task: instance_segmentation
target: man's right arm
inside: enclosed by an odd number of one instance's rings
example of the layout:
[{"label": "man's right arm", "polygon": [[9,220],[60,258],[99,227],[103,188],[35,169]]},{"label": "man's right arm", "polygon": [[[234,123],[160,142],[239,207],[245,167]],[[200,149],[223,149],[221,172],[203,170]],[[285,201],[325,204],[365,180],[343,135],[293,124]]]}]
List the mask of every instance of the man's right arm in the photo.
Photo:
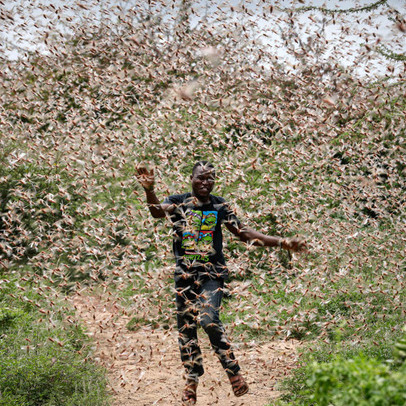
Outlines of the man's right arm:
[{"label": "man's right arm", "polygon": [[150,211],[152,216],[155,218],[161,218],[165,217],[167,213],[171,214],[173,211],[175,206],[172,204],[163,203],[161,204],[155,193],[154,189],[146,189],[144,188],[146,195],[148,207]]},{"label": "man's right arm", "polygon": [[141,165],[136,168],[138,173],[137,177],[146,194],[147,201],[148,207],[151,213],[154,218],[161,218],[165,217],[167,213],[171,214],[175,208],[175,204],[163,203],[161,204],[155,193],[154,188],[155,182],[155,178],[153,168],[149,172],[146,167]]}]

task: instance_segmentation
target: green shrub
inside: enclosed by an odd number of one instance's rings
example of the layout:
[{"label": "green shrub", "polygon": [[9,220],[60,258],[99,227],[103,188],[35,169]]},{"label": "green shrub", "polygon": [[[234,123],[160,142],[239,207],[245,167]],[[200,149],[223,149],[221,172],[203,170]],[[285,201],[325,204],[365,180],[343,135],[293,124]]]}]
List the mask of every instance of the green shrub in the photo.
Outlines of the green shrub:
[{"label": "green shrub", "polygon": [[[71,404],[87,406],[91,404],[100,406],[108,403],[105,399],[105,381],[101,373],[95,366],[86,363],[78,356],[74,356],[68,352],[59,351],[55,348],[48,347],[37,350],[13,352],[1,351],[2,363],[0,367],[0,390],[5,399],[0,400],[0,405],[25,405],[29,406],[50,405],[62,405]],[[90,399],[94,399],[93,403],[89,403]],[[71,403],[73,398],[75,402]]]},{"label": "green shrub", "polygon": [[344,360],[339,358],[330,363],[315,363],[310,366],[310,376],[307,383],[312,392],[308,399],[322,406],[327,406],[332,404],[336,406],[385,406],[405,405],[406,401],[406,368],[403,368],[397,372],[392,372],[388,366],[379,361],[374,359],[368,359],[361,356],[354,359]]},{"label": "green shrub", "polygon": [[[61,307],[57,300],[58,292],[49,290],[49,297],[44,296],[45,286],[32,287],[27,283],[21,284],[10,277],[10,280],[3,280],[0,289],[0,406],[54,406],[67,405],[100,406],[109,404],[106,392],[106,381],[103,369],[91,362],[88,340],[77,323],[66,323],[66,318],[69,314],[69,309]],[[24,294],[19,294],[22,289]]]},{"label": "green shrub", "polygon": [[302,372],[302,388],[297,387],[298,391],[291,400],[278,402],[279,405],[324,406],[404,406],[406,402],[406,364],[402,365],[399,370],[393,370],[387,363],[361,355],[351,359],[344,359],[338,356],[331,362],[314,362],[306,366]]}]

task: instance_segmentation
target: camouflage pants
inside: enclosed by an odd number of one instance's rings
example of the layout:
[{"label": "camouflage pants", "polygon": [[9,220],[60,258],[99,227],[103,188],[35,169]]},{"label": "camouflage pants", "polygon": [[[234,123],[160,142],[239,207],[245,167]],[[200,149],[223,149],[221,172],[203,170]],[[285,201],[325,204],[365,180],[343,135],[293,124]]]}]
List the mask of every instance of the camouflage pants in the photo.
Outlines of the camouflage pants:
[{"label": "camouflage pants", "polygon": [[240,369],[232,351],[231,346],[219,317],[219,311],[223,294],[224,279],[199,278],[196,274],[186,279],[178,279],[176,282],[177,323],[179,332],[179,344],[182,362],[186,370],[187,376],[192,379],[196,379],[204,373],[201,350],[198,343],[197,330],[199,324],[208,335],[212,346],[222,365],[226,372],[232,375],[236,374]]}]

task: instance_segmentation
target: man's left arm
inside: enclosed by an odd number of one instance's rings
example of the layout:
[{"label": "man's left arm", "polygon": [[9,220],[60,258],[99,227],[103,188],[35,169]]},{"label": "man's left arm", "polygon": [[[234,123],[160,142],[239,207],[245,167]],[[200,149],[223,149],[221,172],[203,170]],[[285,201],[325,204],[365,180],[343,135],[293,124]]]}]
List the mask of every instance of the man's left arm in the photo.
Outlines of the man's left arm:
[{"label": "man's left arm", "polygon": [[284,238],[276,236],[272,236],[266,235],[253,229],[245,227],[238,227],[237,225],[230,222],[225,222],[225,225],[231,233],[237,236],[241,241],[245,242],[249,242],[256,246],[275,247],[280,247],[284,249],[296,252],[301,252],[307,250],[307,246],[305,241],[301,238],[297,237],[289,238]]}]

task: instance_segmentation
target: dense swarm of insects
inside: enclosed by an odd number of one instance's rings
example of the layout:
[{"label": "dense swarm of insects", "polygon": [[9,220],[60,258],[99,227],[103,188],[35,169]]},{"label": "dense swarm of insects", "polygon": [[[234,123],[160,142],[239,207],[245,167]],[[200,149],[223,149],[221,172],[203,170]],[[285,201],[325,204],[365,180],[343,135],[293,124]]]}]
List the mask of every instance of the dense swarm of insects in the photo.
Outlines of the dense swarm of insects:
[{"label": "dense swarm of insects", "polygon": [[[400,333],[406,309],[404,301],[406,182],[404,49],[405,19],[383,0],[373,6],[339,12],[310,6],[288,9],[263,3],[242,5],[199,3],[180,1],[99,5],[95,3],[34,5],[30,16],[17,1],[13,8],[0,4],[4,40],[0,80],[0,264],[2,277],[12,274],[68,293],[95,289],[114,294],[127,313],[134,316],[131,327],[174,328],[171,239],[169,222],[149,218],[143,192],[135,178],[135,165],[144,162],[155,168],[159,197],[189,191],[189,173],[196,159],[209,159],[218,169],[215,194],[226,196],[241,219],[251,227],[277,235],[302,235],[310,244],[308,255],[290,257],[277,250],[259,249],[228,238],[226,249],[231,275],[224,312],[234,336],[308,339],[333,342],[338,332],[353,346],[365,347],[388,340]],[[355,71],[361,64],[368,74],[375,61],[387,67],[374,78]],[[392,32],[381,36],[376,17],[392,20]],[[284,61],[271,46],[276,40],[288,57]],[[6,51],[16,51],[19,59],[10,59]],[[326,35],[331,26],[337,30],[337,37]],[[361,42],[353,40],[356,34],[364,36]]]}]

